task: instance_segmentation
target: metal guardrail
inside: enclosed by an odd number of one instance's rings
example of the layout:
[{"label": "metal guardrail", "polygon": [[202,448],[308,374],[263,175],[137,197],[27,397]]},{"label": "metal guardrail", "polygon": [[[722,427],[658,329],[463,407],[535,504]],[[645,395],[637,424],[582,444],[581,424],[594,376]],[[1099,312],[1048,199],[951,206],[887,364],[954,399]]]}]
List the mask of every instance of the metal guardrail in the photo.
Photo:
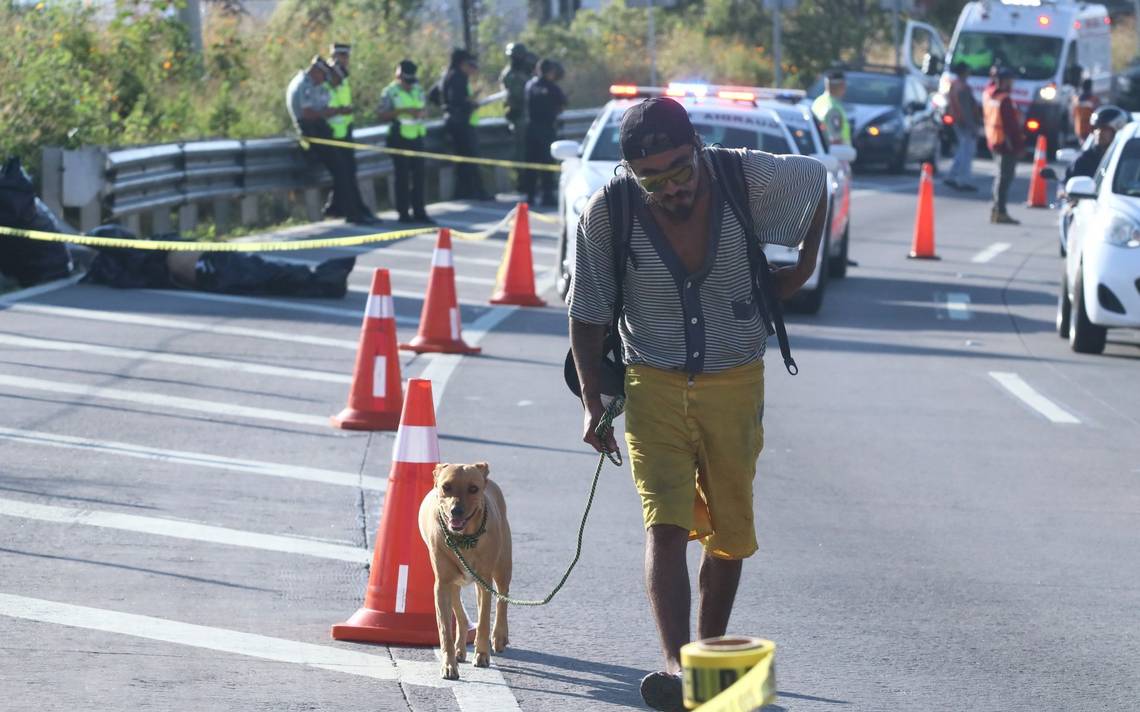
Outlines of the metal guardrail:
[{"label": "metal guardrail", "polygon": [[[329,174],[307,157],[294,138],[283,137],[252,140],[217,140],[167,144],[97,152],[104,165],[92,167],[95,174],[102,173],[102,183],[95,192],[97,205],[81,204],[68,200],[66,179],[62,180],[61,204],[85,208],[84,222],[106,218],[127,219],[146,213],[159,213],[202,203],[232,201],[262,194],[311,189],[332,184]],[[478,127],[482,155],[496,158],[512,158],[514,140],[502,118],[484,120]],[[393,169],[391,157],[379,152],[357,150],[357,179],[366,180],[388,177]],[[561,138],[582,139],[600,109],[584,109],[563,112],[559,134]],[[449,153],[442,121],[429,122],[425,150]],[[382,146],[387,139],[388,125],[365,127],[354,132],[353,141]],[[443,165],[437,162],[431,166],[436,174]]]}]

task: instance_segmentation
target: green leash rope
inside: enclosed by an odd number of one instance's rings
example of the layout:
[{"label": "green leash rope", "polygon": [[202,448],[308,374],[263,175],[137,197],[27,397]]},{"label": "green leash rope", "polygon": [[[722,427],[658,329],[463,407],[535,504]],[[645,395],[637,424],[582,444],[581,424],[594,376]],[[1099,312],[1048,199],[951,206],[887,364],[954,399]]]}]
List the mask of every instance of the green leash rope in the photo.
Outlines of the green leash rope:
[{"label": "green leash rope", "polygon": [[[601,453],[593,478],[588,499],[578,532],[576,552],[560,581],[546,597],[540,600],[529,600],[513,598],[498,591],[476,572],[472,568],[451,538],[446,538],[448,548],[455,553],[466,572],[484,589],[498,599],[512,605],[525,606],[540,606],[548,604],[565,584],[581,556],[584,529],[595,495],[597,486],[604,463],[607,458],[615,465],[621,467],[623,463],[620,450]],[[614,418],[623,410],[625,399],[619,396],[606,409],[594,432],[601,437],[611,429]]]}]

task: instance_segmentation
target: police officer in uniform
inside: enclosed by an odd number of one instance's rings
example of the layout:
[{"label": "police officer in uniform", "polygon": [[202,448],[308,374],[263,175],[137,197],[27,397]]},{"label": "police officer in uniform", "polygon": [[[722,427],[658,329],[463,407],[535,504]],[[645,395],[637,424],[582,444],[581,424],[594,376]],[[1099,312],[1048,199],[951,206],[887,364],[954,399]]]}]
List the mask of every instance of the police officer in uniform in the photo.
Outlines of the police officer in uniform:
[{"label": "police officer in uniform", "polygon": [[[332,69],[321,57],[315,56],[307,68],[298,72],[291,81],[286,92],[286,105],[296,129],[301,136],[316,138],[330,139],[334,136],[328,119],[352,112],[348,107],[331,107],[328,83]],[[355,174],[348,162],[343,159],[342,152],[329,145],[312,143],[308,150],[329,172],[333,180],[333,190],[329,197],[329,206],[339,206],[351,195],[360,196],[355,184]],[[343,215],[349,223],[372,224],[377,220],[360,205],[348,200],[349,205]]]},{"label": "police officer in uniform", "polygon": [[[526,144],[526,162],[554,164],[550,149],[551,144],[557,137],[556,123],[567,102],[566,96],[556,82],[563,76],[563,70],[559,63],[551,59],[543,59],[539,67],[540,74],[529,81],[526,86],[527,112],[528,118]],[[555,188],[554,173],[549,171],[539,171],[529,169],[524,172],[523,191],[529,203],[535,205],[537,174],[541,172],[543,206],[549,207],[557,204]]]},{"label": "police officer in uniform", "polygon": [[[506,45],[506,54],[509,62],[500,75],[500,83],[506,94],[506,111],[505,116],[515,144],[514,161],[525,161],[526,151],[526,84],[532,77],[534,70],[533,56],[521,42],[512,42]],[[523,193],[523,174],[520,170],[516,188]]]},{"label": "police officer in uniform", "polygon": [[[456,48],[452,51],[448,69],[442,82],[442,95],[445,112],[444,121],[445,129],[451,138],[456,156],[478,157],[478,140],[475,128],[478,123],[478,103],[474,97],[470,82],[478,70],[477,59],[464,48]],[[478,165],[470,163],[458,163],[455,197],[488,200],[492,197],[484,190]]]},{"label": "police officer in uniform", "polygon": [[829,70],[825,78],[825,91],[812,103],[812,112],[825,129],[829,143],[850,145],[852,141],[850,125],[842,101],[846,91],[845,75],[842,70]]},{"label": "police officer in uniform", "polygon": [[[415,151],[424,151],[426,104],[424,91],[417,78],[417,65],[406,58],[397,65],[395,80],[383,90],[378,111],[378,120],[390,123],[386,144],[391,148]],[[396,206],[400,223],[417,222],[432,223],[425,210],[424,199],[424,186],[425,180],[424,159],[420,157],[393,155]]]}]

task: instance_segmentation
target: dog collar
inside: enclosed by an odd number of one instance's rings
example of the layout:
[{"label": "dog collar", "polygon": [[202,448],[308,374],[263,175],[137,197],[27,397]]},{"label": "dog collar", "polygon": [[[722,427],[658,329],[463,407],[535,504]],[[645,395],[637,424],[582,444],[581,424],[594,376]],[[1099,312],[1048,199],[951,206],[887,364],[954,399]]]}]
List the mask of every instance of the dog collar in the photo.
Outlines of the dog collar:
[{"label": "dog collar", "polygon": [[438,520],[441,530],[444,534],[446,543],[449,548],[454,550],[463,549],[473,549],[478,543],[480,537],[486,532],[487,518],[487,510],[485,505],[480,526],[474,534],[456,534],[450,531],[443,515],[442,511],[437,512]]}]

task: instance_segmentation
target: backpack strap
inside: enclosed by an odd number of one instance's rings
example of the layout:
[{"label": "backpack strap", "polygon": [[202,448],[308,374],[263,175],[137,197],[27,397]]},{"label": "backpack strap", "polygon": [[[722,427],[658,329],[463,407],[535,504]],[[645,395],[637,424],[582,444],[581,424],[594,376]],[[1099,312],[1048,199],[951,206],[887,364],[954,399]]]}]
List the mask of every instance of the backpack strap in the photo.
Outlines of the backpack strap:
[{"label": "backpack strap", "polygon": [[770,267],[765,255],[749,208],[747,180],[744,171],[742,158],[739,151],[714,148],[707,148],[706,152],[712,160],[726,200],[731,210],[744,229],[752,282],[753,297],[758,306],[766,330],[769,335],[776,335],[785,367],[792,376],[798,374],[798,368],[791,354],[790,345],[783,316],[783,308],[769,277]]},{"label": "backpack strap", "polygon": [[614,312],[608,335],[603,347],[605,353],[613,349],[615,363],[623,364],[623,351],[619,327],[624,305],[624,280],[628,263],[631,258],[630,241],[632,236],[634,215],[632,178],[628,176],[618,176],[611,180],[603,189],[610,222],[615,281]]}]

